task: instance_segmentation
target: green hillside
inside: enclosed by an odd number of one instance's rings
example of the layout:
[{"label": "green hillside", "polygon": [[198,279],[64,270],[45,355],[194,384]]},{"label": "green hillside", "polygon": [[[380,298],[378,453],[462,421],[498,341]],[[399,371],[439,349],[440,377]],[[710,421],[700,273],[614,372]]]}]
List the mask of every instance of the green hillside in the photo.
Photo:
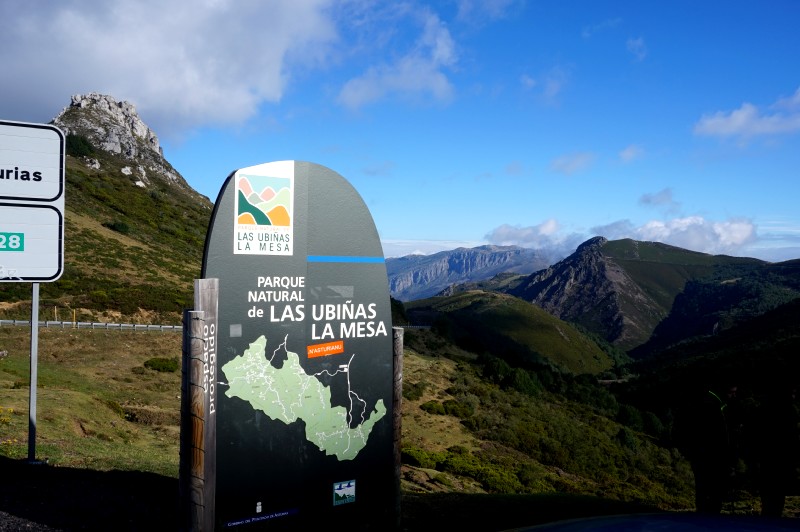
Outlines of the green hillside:
[{"label": "green hillside", "polygon": [[763,267],[766,263],[756,259],[704,254],[656,242],[646,242],[623,239],[607,242],[602,248],[602,252],[621,266],[648,295],[663,308],[668,311],[672,306],[676,296],[682,292],[687,282],[691,280],[707,278],[715,274],[721,274],[726,271],[734,275]]},{"label": "green hillside", "polygon": [[596,344],[569,324],[552,316],[541,309],[514,297],[502,294],[478,291],[468,291],[445,297],[440,297],[409,303],[405,308],[412,323],[432,324],[448,338],[465,349],[477,354],[490,352],[515,365],[549,365],[577,374],[598,374],[613,367],[612,358]]}]

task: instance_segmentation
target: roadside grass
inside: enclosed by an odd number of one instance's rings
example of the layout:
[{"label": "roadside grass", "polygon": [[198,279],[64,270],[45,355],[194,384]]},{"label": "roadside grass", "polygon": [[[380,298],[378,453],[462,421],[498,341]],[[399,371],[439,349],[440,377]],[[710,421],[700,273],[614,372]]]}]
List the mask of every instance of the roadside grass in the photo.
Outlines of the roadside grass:
[{"label": "roadside grass", "polygon": [[[166,372],[147,369],[143,364],[154,357],[181,357],[181,335],[173,332],[164,333],[59,329],[39,329],[36,435],[36,458],[54,465],[103,470],[115,469],[150,472],[176,477],[178,469],[180,390],[180,371]],[[30,330],[23,327],[0,328],[0,348],[9,354],[0,360],[0,410],[6,412],[0,425],[0,455],[12,458],[25,458],[28,453],[28,424],[30,369]]]}]

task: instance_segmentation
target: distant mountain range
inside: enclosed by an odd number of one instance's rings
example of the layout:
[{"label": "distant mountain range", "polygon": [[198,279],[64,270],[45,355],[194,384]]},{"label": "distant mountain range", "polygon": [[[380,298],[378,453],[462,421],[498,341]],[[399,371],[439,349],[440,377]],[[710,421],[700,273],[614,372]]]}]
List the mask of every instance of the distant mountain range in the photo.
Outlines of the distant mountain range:
[{"label": "distant mountain range", "polygon": [[[610,241],[602,237],[595,237],[580,245],[573,254],[556,263],[527,275],[506,271],[488,279],[487,269],[473,268],[468,274],[474,279],[484,275],[484,280],[452,284],[436,293],[446,299],[468,291],[479,291],[504,293],[528,302],[565,321],[576,325],[634,356],[643,357],[690,338],[716,334],[800,297],[800,259],[774,264],[751,258],[704,254],[654,242],[644,242],[627,239]],[[437,289],[447,280],[454,281],[459,268],[440,266]],[[418,271],[404,271],[404,279],[427,279],[435,269],[422,268]],[[433,264],[448,264],[449,252],[443,252]],[[476,253],[490,261],[491,250],[476,248]],[[435,288],[429,287],[416,293],[431,294]],[[497,272],[505,262],[495,259]],[[538,257],[534,254],[519,253],[519,257]],[[415,293],[406,286],[404,294]],[[463,257],[467,250],[456,250]],[[517,271],[525,269],[520,265],[515,265]]]},{"label": "distant mountain range", "polygon": [[433,296],[455,284],[483,281],[503,273],[529,274],[547,267],[560,258],[543,251],[512,246],[497,246],[487,245],[473,248],[460,248],[428,255],[410,255],[397,258],[387,258],[386,262],[390,293],[395,298],[402,301],[409,301]]}]

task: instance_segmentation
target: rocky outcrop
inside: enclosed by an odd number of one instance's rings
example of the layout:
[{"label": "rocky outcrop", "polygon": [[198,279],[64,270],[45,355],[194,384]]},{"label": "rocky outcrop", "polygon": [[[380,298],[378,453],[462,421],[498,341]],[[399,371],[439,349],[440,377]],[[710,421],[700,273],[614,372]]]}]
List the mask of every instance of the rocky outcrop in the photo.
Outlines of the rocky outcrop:
[{"label": "rocky outcrop", "polygon": [[577,323],[592,331],[599,333],[607,340],[624,349],[629,349],[647,341],[658,322],[666,316],[668,309],[664,309],[645,292],[616,261],[603,253],[603,246],[609,241],[602,237],[594,237],[578,247],[574,254],[544,270],[534,274],[509,292],[542,308],[551,314],[563,320]]},{"label": "rocky outcrop", "polygon": [[[164,159],[157,135],[141,120],[134,105],[126,101],[118,102],[113,97],[96,93],[82,95],[73,95],[69,106],[65,107],[52,122],[68,135],[77,135],[85,137],[93,147],[131,162],[131,167],[136,168],[136,172],[123,173],[136,179],[138,186],[148,187],[152,178],[160,178],[184,190],[195,193],[181,175]],[[99,168],[100,164],[96,159],[87,159],[87,166]]]},{"label": "rocky outcrop", "polygon": [[453,284],[479,281],[489,279],[500,273],[509,272],[527,274],[541,269],[550,264],[549,257],[540,251],[512,246],[482,246],[474,248],[461,248],[429,255],[412,255],[396,258],[390,258],[386,261],[390,292],[396,299],[407,301],[431,297]]}]

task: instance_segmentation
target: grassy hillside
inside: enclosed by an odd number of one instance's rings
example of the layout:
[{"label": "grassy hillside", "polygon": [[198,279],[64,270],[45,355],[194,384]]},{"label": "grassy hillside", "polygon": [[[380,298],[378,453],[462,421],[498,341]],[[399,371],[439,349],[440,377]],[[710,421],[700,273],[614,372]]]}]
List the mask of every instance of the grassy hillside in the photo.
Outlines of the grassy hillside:
[{"label": "grassy hillside", "polygon": [[[457,348],[439,345],[434,332],[408,331],[409,343],[404,365],[404,428],[404,461],[411,467],[404,475],[407,490],[434,491],[457,485],[461,491],[480,489],[490,493],[576,493],[627,501],[637,501],[664,508],[685,508],[691,506],[691,482],[686,463],[678,455],[659,447],[650,436],[630,429],[614,420],[616,404],[601,408],[543,390],[531,394],[521,393],[512,387],[495,384],[484,377],[485,369],[458,356]],[[425,478],[435,487],[416,486],[414,480]]]},{"label": "grassy hillside", "polygon": [[614,365],[611,357],[593,342],[570,325],[552,316],[541,309],[514,297],[502,294],[478,291],[468,291],[445,297],[434,298],[410,303],[406,306],[408,315],[412,323],[435,324],[437,330],[458,345],[475,354],[491,353],[517,365],[550,365],[577,374],[585,373],[596,374],[609,369]]},{"label": "grassy hillside", "polygon": [[[607,242],[602,248],[602,253],[621,266],[634,281],[658,305],[660,317],[653,329],[651,338],[631,351],[633,357],[647,356],[693,337],[707,335],[724,330],[744,321],[762,314],[800,296],[800,270],[795,261],[773,264],[750,258],[703,254],[655,242],[641,242],[626,239]],[[637,309],[623,309],[630,316],[636,316]]]},{"label": "grassy hillside", "polygon": [[744,392],[759,398],[768,395],[777,384],[797,382],[800,374],[800,298],[797,298],[760,316],[747,320],[717,334],[681,343],[633,365],[632,370],[640,374],[641,378],[625,386],[626,393],[636,394],[631,400],[641,404],[648,403],[662,409],[668,408],[669,400],[678,400],[681,394],[675,393],[676,383],[680,383],[680,391],[701,389],[719,380],[719,376],[739,381]]},{"label": "grassy hillside", "polygon": [[603,254],[611,258],[622,267],[648,295],[666,311],[671,309],[676,296],[683,291],[686,283],[692,280],[707,278],[728,271],[732,276],[759,269],[767,264],[762,261],[755,259],[704,254],[656,242],[644,242],[627,239],[606,242],[602,249]]},{"label": "grassy hillside", "polygon": [[[39,340],[37,442],[37,458],[49,460],[51,464],[105,470],[114,469],[144,471],[176,477],[178,455],[181,335],[173,332],[159,333],[40,328]],[[27,458],[30,351],[30,330],[23,327],[2,327],[0,331],[0,349],[9,353],[0,360],[0,455],[15,458]]]}]

